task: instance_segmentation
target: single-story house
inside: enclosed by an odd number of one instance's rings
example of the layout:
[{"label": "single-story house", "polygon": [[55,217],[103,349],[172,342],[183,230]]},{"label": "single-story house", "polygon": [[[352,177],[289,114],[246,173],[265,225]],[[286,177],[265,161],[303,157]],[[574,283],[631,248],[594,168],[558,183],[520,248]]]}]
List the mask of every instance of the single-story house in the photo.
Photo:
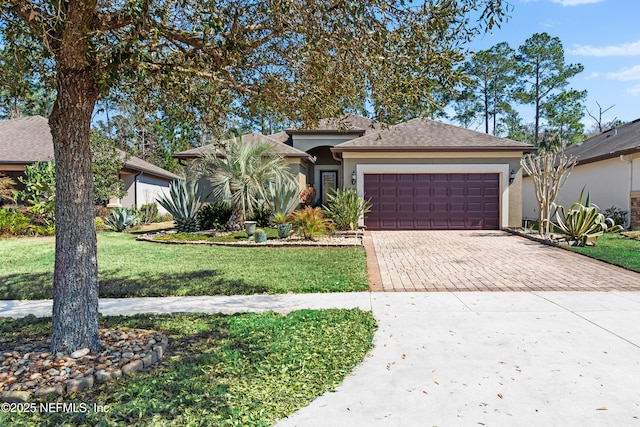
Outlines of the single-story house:
[{"label": "single-story house", "polygon": [[[520,159],[524,153],[536,151],[532,145],[501,138],[427,119],[415,119],[393,126],[385,126],[360,116],[348,115],[342,119],[322,120],[315,129],[290,129],[267,137],[257,134],[246,135],[247,141],[263,140],[272,144],[292,166],[300,180],[317,188],[318,203],[324,203],[328,192],[337,188],[354,188],[372,203],[372,210],[365,218],[365,225],[371,230],[390,229],[497,229],[520,225],[522,216],[521,184],[522,178]],[[177,158],[187,160],[198,158],[203,150],[213,150],[215,146],[211,145],[176,154]]]},{"label": "single-story house", "polygon": [[[578,201],[583,188],[585,196],[589,193],[591,202],[596,204],[602,211],[613,206],[629,212],[629,226],[634,229],[640,229],[640,118],[636,120],[604,132],[566,149],[564,154],[577,157],[577,163],[559,193],[555,203],[567,207]],[[537,218],[538,210],[533,188],[533,179],[525,176],[523,188],[523,213],[525,217]]]},{"label": "single-story house", "polygon": [[[0,121],[0,173],[13,178],[20,185],[17,178],[24,175],[25,166],[38,162],[47,161],[54,158],[52,138],[47,118],[39,116],[34,116],[23,118]],[[113,207],[119,206],[139,208],[141,205],[155,202],[156,196],[161,193],[168,193],[169,183],[180,178],[179,176],[134,156],[130,156],[125,162],[124,166],[118,176],[123,180],[126,193],[122,199],[110,199],[108,206]],[[159,212],[166,212],[159,204]],[[119,153],[125,158],[124,152]]]}]

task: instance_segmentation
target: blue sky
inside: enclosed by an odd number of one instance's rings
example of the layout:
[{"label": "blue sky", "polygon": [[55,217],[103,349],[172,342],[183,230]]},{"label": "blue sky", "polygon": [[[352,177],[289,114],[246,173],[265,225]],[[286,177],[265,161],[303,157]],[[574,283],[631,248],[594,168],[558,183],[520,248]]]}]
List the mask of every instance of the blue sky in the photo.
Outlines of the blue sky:
[{"label": "blue sky", "polygon": [[[596,101],[604,108],[615,105],[604,117],[607,121],[616,118],[629,122],[640,117],[640,1],[636,0],[508,0],[513,7],[508,21],[490,33],[479,37],[470,45],[473,50],[483,50],[505,40],[514,50],[535,33],[547,32],[551,37],[559,37],[565,50],[565,60],[569,63],[581,63],[585,70],[569,82],[574,89],[589,91],[585,107],[597,115],[598,108]],[[595,122],[586,115],[583,121],[588,128]],[[524,110],[523,117],[527,122],[533,121]]]}]

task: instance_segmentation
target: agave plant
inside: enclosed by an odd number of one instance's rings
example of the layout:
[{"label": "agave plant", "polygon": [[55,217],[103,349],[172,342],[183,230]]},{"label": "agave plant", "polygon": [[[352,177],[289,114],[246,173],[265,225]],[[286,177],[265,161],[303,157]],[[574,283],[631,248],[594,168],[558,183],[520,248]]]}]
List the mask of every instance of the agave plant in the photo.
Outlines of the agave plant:
[{"label": "agave plant", "polygon": [[370,202],[357,194],[357,191],[353,189],[343,190],[339,189],[327,195],[327,205],[323,205],[323,210],[326,216],[330,218],[338,229],[343,230],[356,230],[359,219],[365,214],[370,212],[371,206]]},{"label": "agave plant", "polygon": [[111,212],[109,216],[104,219],[104,225],[107,229],[118,232],[122,232],[128,228],[138,224],[139,222],[139,217],[137,213],[134,209],[122,208],[114,208]]},{"label": "agave plant", "polygon": [[582,193],[579,202],[574,203],[567,212],[563,206],[558,206],[556,210],[556,222],[553,224],[556,229],[560,230],[563,235],[571,244],[579,246],[585,246],[588,240],[602,235],[606,232],[615,232],[623,230],[623,227],[615,224],[613,220],[598,212],[599,208],[595,205],[591,205],[589,194],[584,205],[582,202]]},{"label": "agave plant", "polygon": [[160,194],[157,198],[158,203],[166,209],[173,217],[178,232],[193,232],[198,231],[198,212],[202,204],[202,198],[198,183],[194,181],[188,182],[184,179],[171,182],[169,190],[169,197],[165,194]]}]

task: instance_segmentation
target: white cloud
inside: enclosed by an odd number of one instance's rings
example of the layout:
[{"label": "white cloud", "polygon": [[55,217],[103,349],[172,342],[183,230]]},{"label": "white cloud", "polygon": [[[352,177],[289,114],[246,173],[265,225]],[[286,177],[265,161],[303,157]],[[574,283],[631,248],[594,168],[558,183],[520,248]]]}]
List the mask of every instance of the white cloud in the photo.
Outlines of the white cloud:
[{"label": "white cloud", "polygon": [[624,68],[616,72],[610,72],[605,74],[606,78],[611,80],[630,81],[636,80],[640,80],[640,65],[638,65],[628,68]]},{"label": "white cloud", "polygon": [[599,3],[605,0],[552,0],[553,3],[557,3],[562,5],[563,6],[576,6],[586,4],[590,4]]},{"label": "white cloud", "polygon": [[629,95],[636,96],[640,95],[640,84],[638,84],[628,89],[627,92]]},{"label": "white cloud", "polygon": [[603,57],[606,56],[636,56],[640,55],[640,40],[632,43],[627,43],[602,47],[596,47],[589,45],[578,45],[568,52],[574,55]]}]

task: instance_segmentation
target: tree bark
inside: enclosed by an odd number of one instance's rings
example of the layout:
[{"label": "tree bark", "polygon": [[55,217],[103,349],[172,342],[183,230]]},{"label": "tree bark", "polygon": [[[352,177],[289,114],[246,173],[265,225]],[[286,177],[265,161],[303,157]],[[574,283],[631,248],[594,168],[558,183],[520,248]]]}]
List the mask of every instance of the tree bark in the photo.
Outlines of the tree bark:
[{"label": "tree bark", "polygon": [[95,57],[92,58],[83,26],[92,9],[91,2],[69,2],[68,15],[70,25],[60,30],[54,51],[56,58],[57,97],[49,119],[53,141],[56,166],[56,241],[53,300],[51,352],[69,353],[82,348],[88,348],[94,353],[101,348],[98,327],[98,300],[97,245],[94,217],[94,194],[92,182],[91,153],[89,139],[91,117],[99,95],[99,89],[95,79]]}]

